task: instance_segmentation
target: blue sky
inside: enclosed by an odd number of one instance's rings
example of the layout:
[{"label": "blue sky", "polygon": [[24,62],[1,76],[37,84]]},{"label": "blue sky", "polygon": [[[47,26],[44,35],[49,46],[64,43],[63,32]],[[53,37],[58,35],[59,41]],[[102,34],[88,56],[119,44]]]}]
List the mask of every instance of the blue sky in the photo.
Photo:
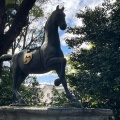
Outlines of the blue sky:
[{"label": "blue sky", "polygon": [[[44,13],[44,18],[40,19],[38,23],[34,23],[33,26],[35,27],[36,25],[36,27],[41,24],[41,26],[45,24],[45,22],[50,14],[55,10],[57,5],[60,5],[58,6],[62,7],[64,6],[65,8],[64,13],[65,11],[66,17],[67,26],[71,26],[72,27],[77,26],[81,26],[82,24],[82,23],[79,18],[78,20],[75,16],[76,14],[79,10],[84,10],[85,6],[89,6],[89,7],[94,9],[95,6],[100,5],[104,1],[102,0],[53,0],[55,1],[51,0],[47,3],[42,5],[44,6],[42,6]],[[64,31],[59,30],[60,39],[61,43],[61,48],[63,51],[64,55],[66,55],[72,52],[72,50],[68,48],[67,44],[66,44],[64,39],[66,38],[64,37],[69,37],[73,36],[69,34]],[[54,81],[57,77],[57,74],[49,72],[49,73],[44,74],[40,75],[37,75],[37,78],[40,83],[54,83]]]}]

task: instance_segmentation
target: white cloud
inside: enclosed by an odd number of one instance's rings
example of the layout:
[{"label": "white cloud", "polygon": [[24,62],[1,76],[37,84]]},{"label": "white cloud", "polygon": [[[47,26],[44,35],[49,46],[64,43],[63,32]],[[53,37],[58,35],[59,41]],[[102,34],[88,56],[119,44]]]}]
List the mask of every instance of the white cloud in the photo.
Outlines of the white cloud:
[{"label": "white cloud", "polygon": [[[41,24],[45,24],[45,22],[50,14],[55,10],[57,5],[61,5],[59,6],[62,7],[64,6],[65,7],[65,11],[67,24],[71,26],[75,26],[75,25],[77,26],[82,24],[82,22],[78,19],[75,17],[76,13],[80,11],[78,10],[84,10],[85,6],[87,6],[93,9],[96,7],[94,6],[102,5],[100,4],[104,1],[102,0],[56,0],[52,1],[54,0],[49,0],[49,2],[45,4],[43,4],[42,8],[44,12],[44,19],[43,19],[38,22],[42,21]],[[112,0],[110,1],[114,1],[116,0]],[[36,26],[38,26],[37,24]]]},{"label": "white cloud", "polygon": [[[43,74],[37,74],[34,76],[38,77],[45,76],[47,77],[52,76],[56,77],[56,73],[54,73],[51,71]],[[33,76],[35,74],[30,74],[30,76]]]},{"label": "white cloud", "polygon": [[7,66],[10,67],[10,62],[8,61],[4,61],[3,64],[3,66]]},{"label": "white cloud", "polygon": [[88,0],[90,1],[86,0],[83,0],[82,4],[83,4],[82,8],[83,10],[85,6],[88,6],[93,9],[95,6],[100,5],[102,5],[100,4],[104,1],[102,0]]},{"label": "white cloud", "polygon": [[54,2],[52,1],[51,3],[53,4],[48,4],[46,5],[48,10],[45,11],[53,12],[51,11],[55,10],[55,9],[58,4],[62,7],[63,5],[65,8],[66,19],[67,23],[71,24],[72,25],[77,25],[74,23],[79,23],[75,21],[77,21],[75,16],[77,12],[81,9],[82,10],[86,7],[84,6],[88,6],[93,9],[95,6],[100,5],[102,5],[100,4],[104,1],[102,0],[88,0],[90,1],[86,0],[54,0]]},{"label": "white cloud", "polygon": [[60,35],[61,45],[66,46],[67,46],[66,41],[65,43],[65,39],[68,35],[68,33],[63,34],[61,37]]},{"label": "white cloud", "polygon": [[[93,8],[98,5],[102,3],[104,1],[102,0],[88,0],[90,1],[86,0],[56,0],[52,1],[54,0],[50,0],[41,6],[44,12],[44,17],[39,19],[39,20],[36,21],[31,24],[31,28],[41,29],[45,24],[47,20],[51,13],[55,10],[57,5],[59,5],[61,9],[64,5],[65,9],[65,11],[64,11],[66,15],[66,21],[68,26],[81,26],[82,24],[81,20],[76,18],[75,16],[77,12],[81,9],[82,10],[86,7],[84,6],[88,6],[92,8]],[[64,36],[63,34],[60,38],[61,42],[61,45],[66,46],[66,44],[64,38],[65,36],[66,38],[66,33]]]},{"label": "white cloud", "polygon": [[66,46],[68,45],[66,43],[65,40],[67,37],[68,39],[74,37],[78,37],[80,35],[75,35],[68,33],[64,33],[61,37],[60,35],[61,45]]},{"label": "white cloud", "polygon": [[64,3],[65,9],[67,11],[65,11],[67,19],[71,19],[72,17],[72,20],[75,16],[76,11],[78,11],[80,2],[82,0],[65,0],[65,5]]},{"label": "white cloud", "polygon": [[[65,7],[66,21],[68,26],[81,26],[82,24],[81,20],[75,17],[77,12],[79,12],[80,8],[82,11],[85,7],[86,6],[90,6],[88,7],[93,8],[98,5],[99,5],[104,1],[102,0],[97,1],[95,0],[88,0],[90,1],[86,0],[56,0],[52,1],[52,0],[48,2],[49,3],[42,6],[42,7],[44,11],[45,15],[44,17],[47,18],[52,12],[53,11],[55,10],[57,5],[61,5],[59,6],[62,7],[64,6]],[[66,46],[66,44],[64,38],[69,36],[70,37],[72,36],[69,34],[64,33],[61,37],[60,35],[61,45]]]},{"label": "white cloud", "polygon": [[82,43],[83,44],[79,47],[83,49],[88,49],[88,51],[91,47],[89,42],[86,42]]}]

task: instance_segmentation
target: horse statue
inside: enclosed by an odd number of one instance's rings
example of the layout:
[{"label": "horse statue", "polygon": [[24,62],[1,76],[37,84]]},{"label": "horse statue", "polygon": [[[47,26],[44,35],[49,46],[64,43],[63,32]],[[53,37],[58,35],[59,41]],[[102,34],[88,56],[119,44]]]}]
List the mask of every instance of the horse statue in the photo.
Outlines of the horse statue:
[{"label": "horse statue", "polygon": [[59,78],[55,80],[54,84],[56,85],[54,86],[58,86],[61,84],[63,85],[66,95],[66,97],[70,100],[72,104],[76,105],[78,107],[82,107],[81,103],[71,94],[67,86],[66,78],[65,77],[65,73],[66,59],[65,59],[62,51],[60,46],[60,42],[58,30],[58,28],[59,26],[61,30],[65,30],[67,26],[65,19],[64,7],[63,6],[60,10],[59,5],[58,5],[51,15],[47,21],[45,25],[45,34],[44,39],[41,46],[37,49],[33,51],[31,52],[33,53],[27,53],[27,50],[24,50],[14,55],[5,54],[0,57],[0,61],[6,61],[11,60],[11,67],[13,75],[13,89],[12,87],[13,95],[13,101],[12,105],[26,105],[26,104],[21,95],[18,91],[21,84],[29,74],[42,74],[48,72],[52,70],[55,70],[58,75]]}]

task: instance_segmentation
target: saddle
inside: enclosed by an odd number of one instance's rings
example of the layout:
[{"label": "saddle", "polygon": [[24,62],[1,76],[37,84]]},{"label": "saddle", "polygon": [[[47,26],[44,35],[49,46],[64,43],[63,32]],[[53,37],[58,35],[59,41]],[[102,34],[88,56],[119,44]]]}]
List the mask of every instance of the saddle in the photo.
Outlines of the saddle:
[{"label": "saddle", "polygon": [[33,52],[34,52],[38,49],[40,48],[38,47],[35,47],[27,49],[27,51],[24,55],[24,56],[23,60],[24,64],[29,64],[31,61],[33,56]]},{"label": "saddle", "polygon": [[31,62],[33,56],[32,52],[28,53],[25,53],[24,56],[23,60],[24,64],[27,64]]}]

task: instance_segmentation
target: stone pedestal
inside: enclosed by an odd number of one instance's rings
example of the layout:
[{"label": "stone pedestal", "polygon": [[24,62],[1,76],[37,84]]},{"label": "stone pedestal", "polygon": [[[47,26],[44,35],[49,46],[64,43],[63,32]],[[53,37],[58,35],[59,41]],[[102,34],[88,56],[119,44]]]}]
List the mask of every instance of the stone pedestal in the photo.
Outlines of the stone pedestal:
[{"label": "stone pedestal", "polygon": [[34,107],[9,107],[5,106],[7,107],[0,107],[0,120],[108,120],[108,116],[112,115],[112,111],[108,109],[86,109],[70,108],[61,108],[63,107],[58,108],[54,107],[56,108],[48,108],[44,107],[46,108]]}]

